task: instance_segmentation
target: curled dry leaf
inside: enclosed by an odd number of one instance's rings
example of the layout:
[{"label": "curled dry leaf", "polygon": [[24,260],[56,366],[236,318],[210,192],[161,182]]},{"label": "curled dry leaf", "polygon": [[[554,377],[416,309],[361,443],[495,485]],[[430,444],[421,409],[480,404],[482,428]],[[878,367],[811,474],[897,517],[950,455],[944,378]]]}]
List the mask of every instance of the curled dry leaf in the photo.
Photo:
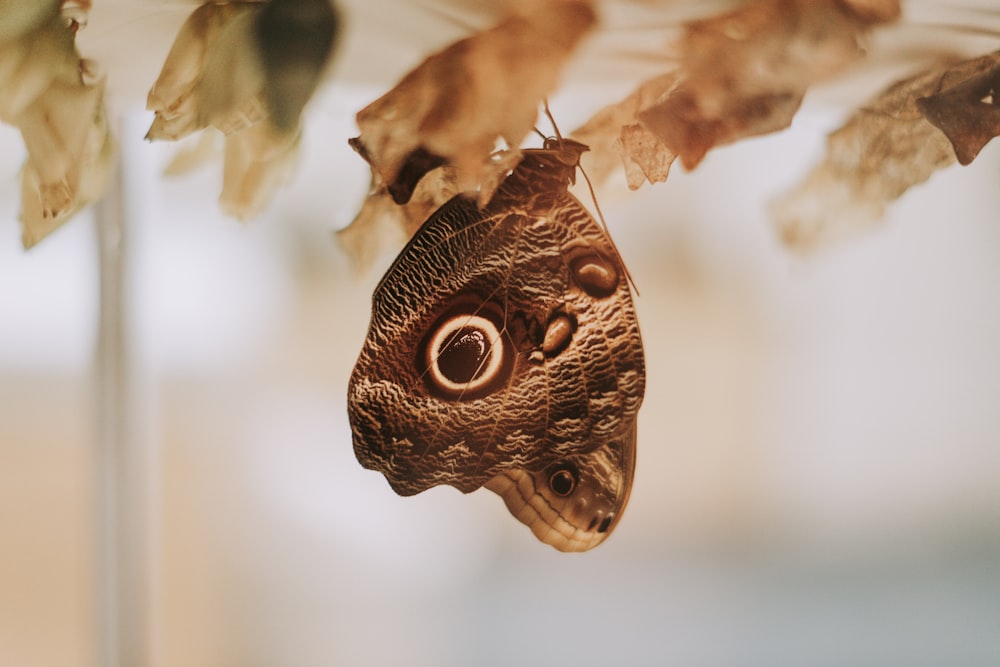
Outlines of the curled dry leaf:
[{"label": "curled dry leaf", "polygon": [[630,188],[665,180],[673,160],[678,156],[687,169],[695,168],[711,148],[752,136],[773,132],[788,127],[809,85],[844,70],[861,56],[860,39],[872,26],[896,19],[900,13],[899,0],[759,0],[720,15],[688,23],[674,48],[680,63],[675,71],[647,81],[626,99],[601,111],[575,134],[595,149],[588,161],[597,165],[598,174],[605,173],[606,149],[611,141],[621,156]]},{"label": "curled dry leaf", "polygon": [[960,63],[952,67],[941,76],[938,92],[916,100],[917,106],[929,122],[944,132],[951,142],[958,160],[963,166],[970,164],[989,141],[1000,134],[1000,51]]},{"label": "curled dry leaf", "polygon": [[304,108],[316,90],[332,52],[340,29],[340,18],[330,0],[271,0],[263,10],[256,24],[256,40],[265,78],[265,95],[272,123],[279,128],[287,130],[298,124]]},{"label": "curled dry leaf", "polygon": [[3,5],[0,13],[0,86],[0,120],[20,129],[28,154],[22,173],[22,241],[25,247],[31,247],[67,220],[82,207],[100,196],[104,188],[112,159],[112,149],[103,107],[104,81],[94,70],[93,64],[80,58],[75,46],[75,34],[83,19],[87,3],[37,2],[19,1]]},{"label": "curled dry leaf", "polygon": [[939,90],[942,81],[953,68],[942,66],[896,83],[850,117],[847,123],[828,137],[826,157],[796,188],[772,203],[772,214],[784,243],[801,250],[811,249],[821,242],[877,221],[883,215],[886,205],[900,196],[909,188],[928,179],[933,172],[955,162],[955,155],[947,138],[924,118],[918,107],[917,100]]},{"label": "curled dry leaf", "polygon": [[677,84],[678,72],[671,72],[646,81],[625,99],[602,109],[583,125],[572,132],[572,136],[590,147],[590,152],[583,155],[581,162],[594,182],[604,181],[619,161],[624,164],[626,178],[630,188],[635,190],[648,180],[651,184],[665,181],[676,155],[637,119],[640,112],[662,101]]},{"label": "curled dry leaf", "polygon": [[225,144],[222,191],[220,197],[220,204],[223,212],[241,220],[245,220],[264,208],[277,188],[289,180],[296,163],[297,151],[301,134],[297,132],[287,132],[267,122],[256,124],[227,136]]},{"label": "curled dry leaf", "polygon": [[[560,71],[579,42],[596,25],[596,15],[590,3],[583,0],[540,0],[530,3],[494,27],[457,42],[430,57],[403,78],[391,91],[359,112],[356,118],[361,134],[352,144],[377,172],[400,204],[412,194],[412,186],[428,171],[444,163],[456,166],[461,191],[479,190],[480,201],[488,200],[501,177],[518,159],[517,148],[534,125],[540,103],[555,87]],[[499,139],[512,149],[500,161],[490,158]]]},{"label": "curled dry leaf", "polygon": [[[146,138],[150,140],[177,140],[202,129],[213,128],[226,136],[221,203],[226,213],[245,220],[265,207],[276,188],[287,178],[299,141],[302,110],[316,88],[333,46],[338,23],[327,0],[249,0],[240,2],[214,2],[201,5],[187,19],[178,34],[158,78],[147,97],[147,108],[156,113]],[[284,54],[276,53],[278,41],[290,45]]]},{"label": "curled dry leaf", "polygon": [[154,120],[146,136],[150,140],[177,140],[211,125],[231,132],[250,125],[264,118],[264,104],[262,100],[263,78],[249,37],[253,28],[253,19],[263,6],[259,3],[206,3],[197,8],[188,18],[177,35],[157,80],[147,96],[147,109],[154,111]]},{"label": "curled dry leaf", "polygon": [[760,0],[715,17],[689,23],[676,48],[680,59],[681,83],[663,102],[639,112],[639,120],[692,170],[712,147],[747,137],[776,131],[788,127],[809,85],[842,71],[862,55],[858,40],[872,25],[897,18],[900,12],[898,0],[851,2],[844,0]]}]

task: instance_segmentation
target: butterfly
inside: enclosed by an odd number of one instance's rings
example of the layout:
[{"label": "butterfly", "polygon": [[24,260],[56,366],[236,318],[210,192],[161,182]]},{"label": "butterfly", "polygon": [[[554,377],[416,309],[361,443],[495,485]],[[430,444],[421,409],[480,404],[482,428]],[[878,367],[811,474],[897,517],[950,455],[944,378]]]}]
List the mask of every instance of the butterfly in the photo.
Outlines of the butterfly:
[{"label": "butterfly", "polygon": [[606,231],[569,191],[585,145],[569,139],[548,139],[542,149],[528,149],[485,206],[459,194],[430,216],[403,249],[373,293],[370,328],[349,382],[348,409],[356,455],[362,466],[383,473],[395,492],[408,496],[445,483],[467,493],[484,486],[502,497],[511,513],[544,542],[562,551],[585,551],[602,542],[615,527],[628,500],[635,468],[636,422],[645,387],[644,354],[627,273]]}]

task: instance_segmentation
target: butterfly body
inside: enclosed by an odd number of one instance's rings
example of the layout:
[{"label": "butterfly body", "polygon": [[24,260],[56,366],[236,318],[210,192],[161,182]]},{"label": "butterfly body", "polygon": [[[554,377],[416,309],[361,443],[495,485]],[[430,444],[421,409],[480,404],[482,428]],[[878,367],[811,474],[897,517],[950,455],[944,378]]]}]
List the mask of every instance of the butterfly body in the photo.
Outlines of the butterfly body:
[{"label": "butterfly body", "polygon": [[395,492],[408,496],[442,483],[469,492],[484,486],[502,495],[510,510],[543,540],[563,550],[584,550],[602,541],[625,506],[634,468],[635,423],[644,388],[644,364],[640,337],[625,271],[606,233],[568,190],[583,146],[566,140],[551,148],[529,151],[484,208],[460,195],[444,205],[423,224],[375,290],[369,334],[351,378],[348,401],[356,455],[363,466],[383,472]]}]

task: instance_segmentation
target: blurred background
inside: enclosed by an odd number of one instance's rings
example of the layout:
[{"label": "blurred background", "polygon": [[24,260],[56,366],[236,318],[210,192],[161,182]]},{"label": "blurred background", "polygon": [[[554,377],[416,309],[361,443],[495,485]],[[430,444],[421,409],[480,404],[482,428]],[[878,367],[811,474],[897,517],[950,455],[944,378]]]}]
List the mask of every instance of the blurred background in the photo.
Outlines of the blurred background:
[{"label": "blurred background", "polygon": [[[94,208],[26,254],[19,246],[17,173],[25,156],[16,130],[0,129],[0,666],[83,667],[99,664],[101,573],[114,573],[137,608],[121,631],[137,635],[150,664],[177,667],[380,665],[682,665],[686,667],[1000,665],[1000,176],[1000,149],[994,142],[970,166],[945,169],[892,206],[884,223],[803,258],[782,247],[765,211],[769,200],[795,182],[820,156],[824,138],[851,110],[843,101],[875,90],[859,77],[817,91],[787,132],[714,150],[694,173],[675,167],[668,182],[632,194],[616,182],[599,192],[601,206],[639,289],[637,304],[647,354],[648,390],[640,417],[638,466],[630,506],[612,538],[593,552],[567,556],[537,542],[493,494],[438,488],[405,500],[354,460],[346,414],[346,381],[367,329],[371,291],[394,253],[363,276],[354,271],[332,232],[351,221],[368,188],[368,168],[345,142],[357,133],[352,116],[428,53],[469,29],[435,4],[348,5],[349,28],[333,78],[310,107],[300,167],[263,216],[244,226],[218,214],[219,164],[166,180],[162,173],[177,147],[141,141],[150,118],[142,101],[190,4],[98,2],[80,49],[107,62],[122,160],[121,191],[126,229],[123,318],[126,395],[117,405],[129,448],[113,474],[125,544],[112,563],[101,545],[108,476],[98,349],[100,266]],[[551,106],[562,127],[573,127],[644,75],[639,65],[617,80],[579,65]],[[482,3],[445,4],[465,10],[489,25]],[[650,3],[621,3],[641,16]]]}]

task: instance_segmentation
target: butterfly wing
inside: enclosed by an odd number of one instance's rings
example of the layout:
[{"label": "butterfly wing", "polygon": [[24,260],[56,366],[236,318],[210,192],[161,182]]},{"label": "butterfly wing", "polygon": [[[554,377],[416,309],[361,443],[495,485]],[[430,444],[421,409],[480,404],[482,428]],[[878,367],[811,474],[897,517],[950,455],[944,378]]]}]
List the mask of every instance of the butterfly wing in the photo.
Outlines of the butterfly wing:
[{"label": "butterfly wing", "polygon": [[[635,421],[645,385],[642,346],[626,276],[606,235],[582,205],[565,190],[546,190],[529,196],[502,190],[485,209],[459,196],[440,208],[418,231],[375,290],[369,334],[351,378],[348,403],[356,455],[363,466],[382,472],[396,492],[407,496],[444,483],[468,493],[485,485],[505,498],[509,508],[543,540],[559,548],[588,548],[601,540],[615,523],[627,498],[634,464]],[[566,476],[553,477],[559,465],[568,466],[575,492],[549,498],[565,521],[600,538],[564,537],[540,530],[510,490],[532,487],[543,497]],[[601,507],[597,522],[590,508]]]}]

